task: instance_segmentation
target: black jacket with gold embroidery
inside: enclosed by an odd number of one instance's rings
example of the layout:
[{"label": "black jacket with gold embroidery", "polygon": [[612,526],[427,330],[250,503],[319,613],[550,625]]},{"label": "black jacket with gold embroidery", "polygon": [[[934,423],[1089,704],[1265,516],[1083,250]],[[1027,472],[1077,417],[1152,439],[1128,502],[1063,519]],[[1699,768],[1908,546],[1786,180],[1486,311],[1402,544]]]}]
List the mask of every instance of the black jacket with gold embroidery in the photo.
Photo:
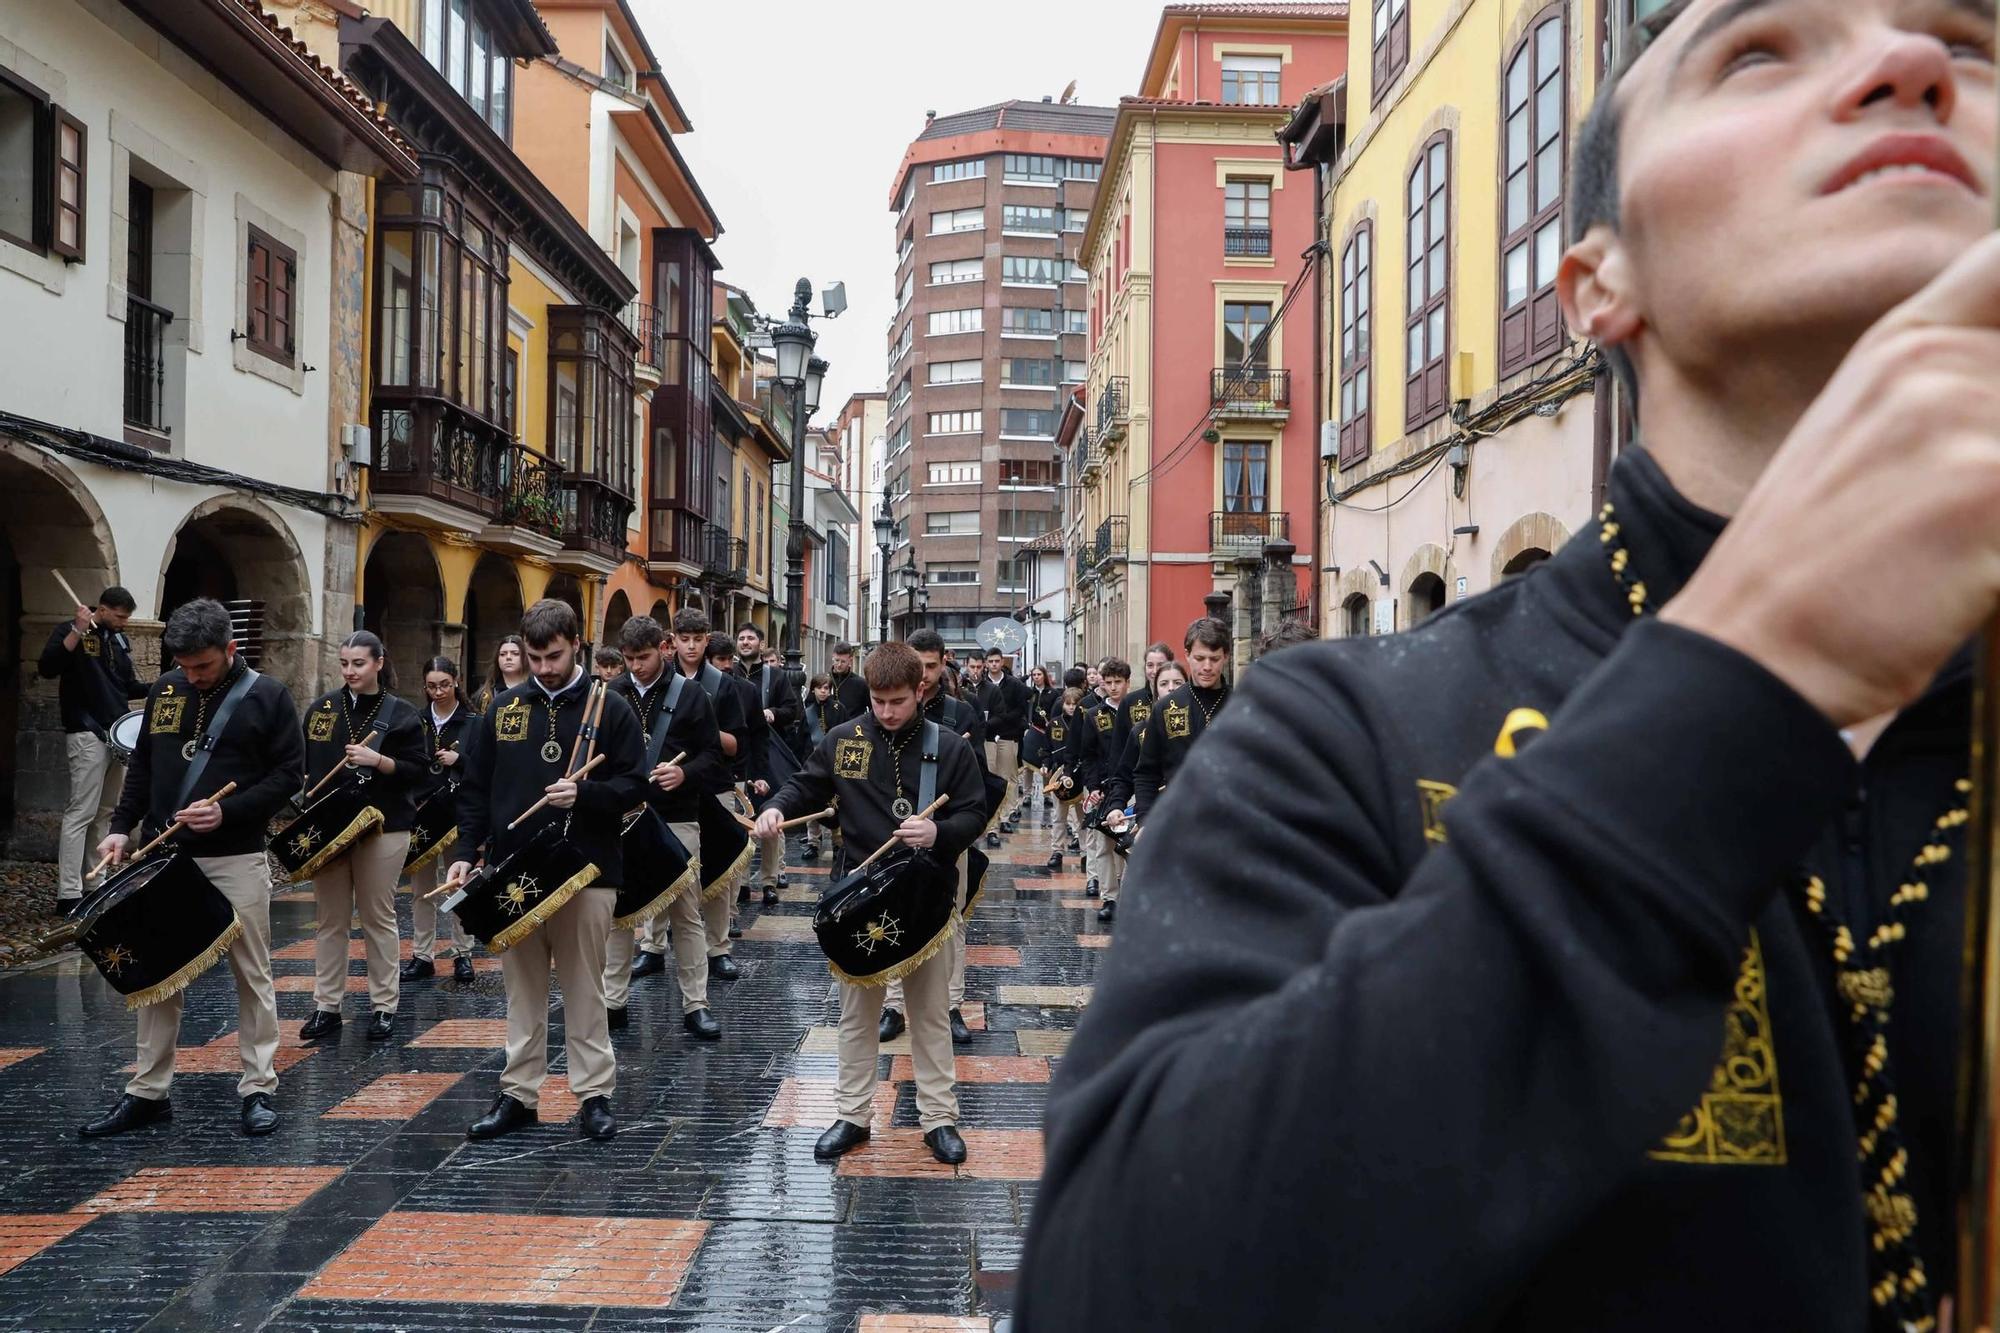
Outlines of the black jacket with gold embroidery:
[{"label": "black jacket with gold embroidery", "polygon": [[[1870,1215],[1862,1200],[1846,1003],[1836,998],[1827,933],[1801,902],[1803,872],[1818,875],[1858,941],[1869,939],[1967,770],[1970,693],[1963,661],[1889,726],[1860,765],[1819,712],[1750,660],[1699,634],[1630,613],[1593,526],[1535,571],[1398,635],[1305,646],[1255,665],[1148,823],[1131,860],[1132,900],[1048,1100],[1048,1159],[1030,1230],[1016,1325],[1025,1331],[1241,1326],[1331,1329],[1861,1333],[1870,1327]],[[1893,1212],[1914,1205],[1929,1291],[1951,1290],[1950,1161],[1964,857],[1932,867],[1896,958],[1889,1058],[1909,1164]],[[1623,458],[1609,480],[1628,551],[1656,606],[1673,596],[1722,526],[1675,494],[1648,457]]]},{"label": "black jacket with gold embroidery", "polygon": [[[383,833],[405,832],[413,826],[416,797],[432,783],[424,723],[415,707],[384,689],[372,697],[349,698],[344,684],[315,701],[303,714],[304,754],[303,789],[310,789],[329,772],[344,765],[347,744],[362,742],[372,730],[379,733],[369,746],[395,762],[394,773],[366,773],[367,803],[383,811]],[[350,769],[327,785],[353,782],[365,776]]]},{"label": "black jacket with gold embroidery", "polygon": [[1153,706],[1144,728],[1135,733],[1131,793],[1135,800],[1135,819],[1143,822],[1167,786],[1181,768],[1195,742],[1206,732],[1212,717],[1219,716],[1231,697],[1227,681],[1215,689],[1202,689],[1188,681]]},{"label": "black jacket with gold embroidery", "polygon": [[[921,714],[895,735],[886,734],[872,713],[865,718],[840,722],[824,737],[798,773],[758,809],[776,808],[790,818],[825,809],[832,797],[839,797],[838,822],[847,855],[857,862],[889,838],[902,821],[890,809],[898,790],[919,809],[923,718]],[[949,797],[947,804],[931,817],[938,827],[936,854],[943,862],[953,862],[975,843],[987,820],[983,781],[969,745],[958,732],[941,726],[935,795]]]}]

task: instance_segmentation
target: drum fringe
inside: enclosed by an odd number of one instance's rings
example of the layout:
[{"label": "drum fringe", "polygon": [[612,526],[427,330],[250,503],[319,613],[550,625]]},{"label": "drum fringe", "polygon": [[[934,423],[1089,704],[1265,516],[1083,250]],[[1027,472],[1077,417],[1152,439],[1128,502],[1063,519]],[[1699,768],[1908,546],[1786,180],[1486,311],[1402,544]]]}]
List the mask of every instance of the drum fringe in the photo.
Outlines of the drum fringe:
[{"label": "drum fringe", "polygon": [[848,973],[830,960],[828,964],[829,972],[840,981],[863,987],[884,987],[905,977],[928,961],[947,945],[959,926],[958,916],[955,912],[945,925],[931,941],[911,957],[880,972],[858,977]]},{"label": "drum fringe", "polygon": [[203,973],[225,956],[239,937],[243,928],[240,916],[232,914],[232,921],[214,943],[174,973],[156,984],[127,996],[125,1002],[128,1010],[135,1010],[169,998],[184,990]]},{"label": "drum fringe", "polygon": [[404,870],[406,874],[414,873],[428,865],[456,843],[458,834],[455,827],[429,850],[424,853],[415,861],[405,865]]},{"label": "drum fringe", "polygon": [[670,906],[689,889],[699,886],[701,875],[700,861],[697,857],[691,859],[687,868],[666,891],[636,911],[625,916],[613,918],[613,929],[635,929],[656,917]]},{"label": "drum fringe", "polygon": [[712,900],[732,886],[734,879],[748,868],[753,853],[756,847],[756,840],[752,839],[746,842],[743,848],[726,871],[703,890],[702,895],[703,902]]},{"label": "drum fringe", "polygon": [[309,880],[371,829],[382,824],[385,818],[380,810],[371,806],[363,809],[342,833],[330,841],[311,859],[296,871],[289,874],[283,882],[293,884]]},{"label": "drum fringe", "polygon": [[587,864],[583,869],[557,889],[545,896],[538,905],[485,943],[488,952],[495,954],[503,953],[520,942],[562,908],[575,894],[593,883],[602,873],[594,864]]}]

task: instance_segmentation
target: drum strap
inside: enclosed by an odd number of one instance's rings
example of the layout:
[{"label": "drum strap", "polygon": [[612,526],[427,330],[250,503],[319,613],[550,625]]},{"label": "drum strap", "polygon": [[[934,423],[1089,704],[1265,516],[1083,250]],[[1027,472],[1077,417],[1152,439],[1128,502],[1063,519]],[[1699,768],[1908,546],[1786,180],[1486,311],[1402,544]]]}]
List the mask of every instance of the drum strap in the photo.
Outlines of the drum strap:
[{"label": "drum strap", "polygon": [[935,721],[926,720],[922,740],[922,758],[919,781],[918,810],[928,809],[936,797],[941,730]]},{"label": "drum strap", "polygon": [[173,809],[185,809],[237,705],[250,691],[259,674],[246,663],[241,674],[224,696],[204,734],[195,755],[187,767]]},{"label": "drum strap", "polygon": [[648,740],[644,772],[649,774],[659,763],[668,731],[688,678],[676,670],[671,675],[661,713]]}]

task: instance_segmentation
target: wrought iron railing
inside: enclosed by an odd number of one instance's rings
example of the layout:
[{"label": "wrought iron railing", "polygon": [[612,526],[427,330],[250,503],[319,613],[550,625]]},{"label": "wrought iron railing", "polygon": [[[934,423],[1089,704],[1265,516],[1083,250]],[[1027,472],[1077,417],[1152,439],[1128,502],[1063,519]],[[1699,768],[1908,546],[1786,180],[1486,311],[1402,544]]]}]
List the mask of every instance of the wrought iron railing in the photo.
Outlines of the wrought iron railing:
[{"label": "wrought iron railing", "polygon": [[1124,561],[1128,554],[1128,517],[1114,515],[1103,520],[1096,530],[1094,542],[1095,563],[1100,566],[1112,561]]},{"label": "wrought iron railing", "polygon": [[1100,438],[1116,439],[1121,436],[1129,414],[1129,377],[1113,375],[1105,380],[1098,393],[1096,413],[1096,428]]},{"label": "wrought iron railing", "polygon": [[1220,558],[1242,554],[1262,554],[1266,543],[1277,540],[1289,540],[1289,514],[1284,512],[1234,510],[1230,511],[1212,511],[1210,515],[1211,539],[1211,552]]},{"label": "wrought iron railing", "polygon": [[124,419],[127,424],[149,431],[165,434],[169,431],[165,418],[165,328],[175,319],[172,312],[140,297],[128,295],[125,334],[124,387]]},{"label": "wrought iron railing", "polygon": [[563,499],[558,484],[561,473],[559,466],[538,452],[515,442],[501,452],[500,498],[497,521],[503,524],[527,528],[552,537],[560,537],[564,531],[565,516]]},{"label": "wrought iron railing", "polygon": [[614,559],[623,556],[633,501],[603,480],[587,476],[563,476],[558,481],[565,548],[587,551]]},{"label": "wrought iron railing", "polygon": [[1212,371],[1211,404],[1239,410],[1272,410],[1289,408],[1289,370],[1257,366],[1217,367]]},{"label": "wrought iron railing", "polygon": [[515,455],[522,447],[500,428],[443,399],[429,396],[392,395],[377,391],[374,406],[371,487],[377,494],[423,496],[451,504],[488,519],[497,518],[514,481]]},{"label": "wrought iron railing", "polygon": [[664,376],[665,359],[664,316],[658,308],[648,303],[633,301],[626,306],[622,315],[623,322],[638,340],[639,345],[635,357],[637,364],[648,369],[656,379]]},{"label": "wrought iron railing", "polygon": [[1225,255],[1232,257],[1268,257],[1271,253],[1271,231],[1267,228],[1225,228]]}]

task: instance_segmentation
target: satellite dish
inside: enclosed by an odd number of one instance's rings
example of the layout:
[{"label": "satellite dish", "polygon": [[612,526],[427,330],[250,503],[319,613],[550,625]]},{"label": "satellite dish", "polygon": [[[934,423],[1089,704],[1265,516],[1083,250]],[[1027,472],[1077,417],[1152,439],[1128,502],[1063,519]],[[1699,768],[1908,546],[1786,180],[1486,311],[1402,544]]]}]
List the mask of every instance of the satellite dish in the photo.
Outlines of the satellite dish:
[{"label": "satellite dish", "polygon": [[1071,79],[1058,99],[1059,104],[1069,105],[1075,98],[1077,87],[1076,79]]},{"label": "satellite dish", "polygon": [[1025,634],[1020,624],[1009,617],[991,617],[981,622],[975,629],[974,638],[980,646],[989,650],[995,650],[1011,656],[1019,653],[1025,645]]}]

